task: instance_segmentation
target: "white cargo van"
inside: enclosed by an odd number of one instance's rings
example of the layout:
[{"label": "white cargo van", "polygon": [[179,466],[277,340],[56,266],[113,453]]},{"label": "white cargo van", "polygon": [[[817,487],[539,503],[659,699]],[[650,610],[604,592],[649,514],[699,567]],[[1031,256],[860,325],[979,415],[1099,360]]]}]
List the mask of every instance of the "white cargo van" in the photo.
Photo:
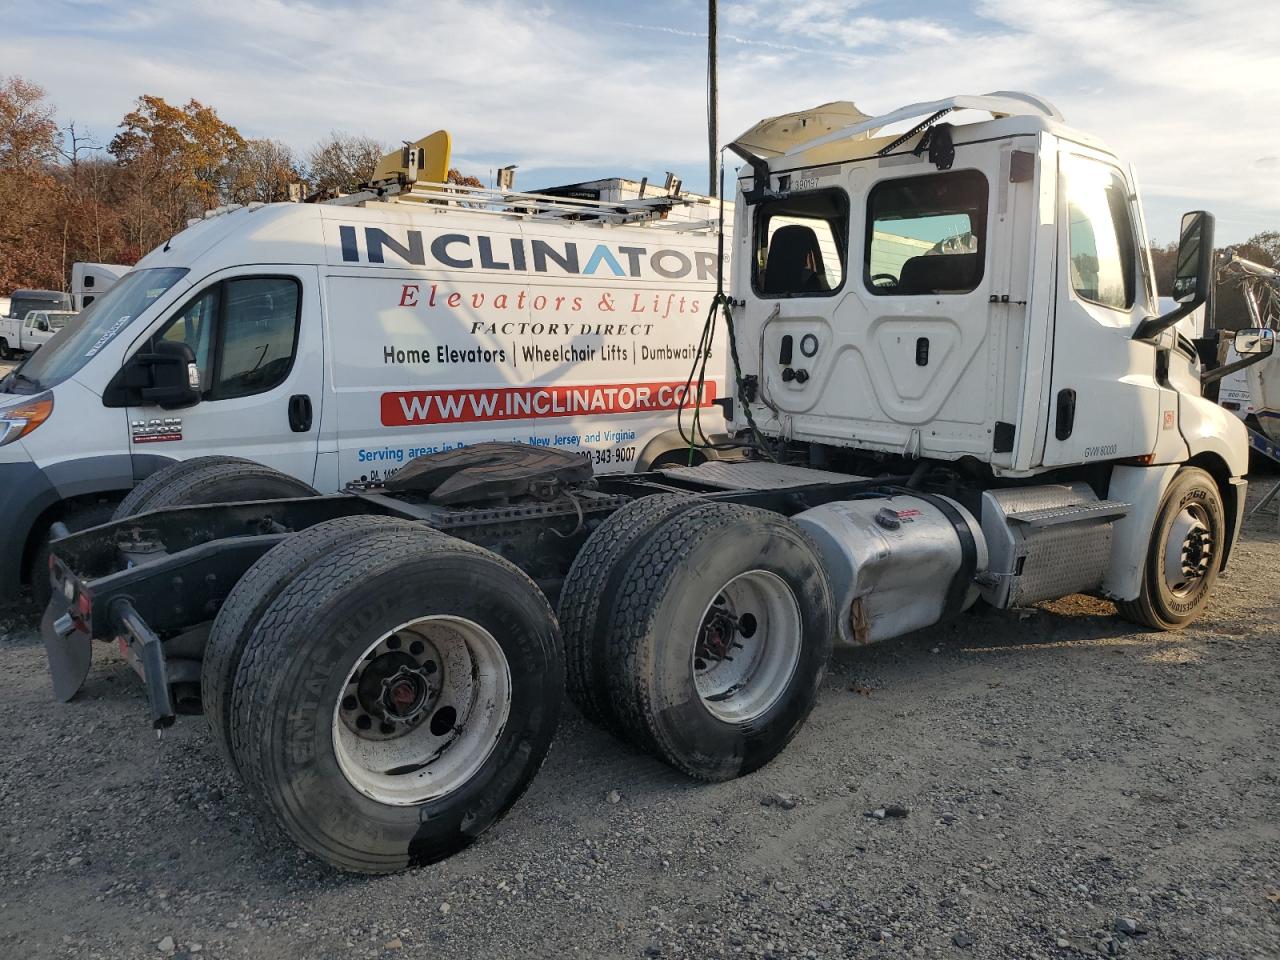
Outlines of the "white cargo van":
[{"label": "white cargo van", "polygon": [[[370,193],[330,204],[277,204],[212,212],[152,252],[4,383],[0,397],[0,593],[10,594],[28,577],[55,520],[77,527],[107,519],[112,504],[161,465],[202,455],[234,455],[258,461],[328,493],[354,481],[381,481],[418,455],[495,439],[579,451],[601,472],[628,471],[689,457],[675,426],[716,284],[717,246],[712,206],[670,196],[617,205],[418,184],[390,199]],[[722,381],[712,380],[696,402],[709,406],[718,397]],[[718,344],[709,369],[725,367]]]}]

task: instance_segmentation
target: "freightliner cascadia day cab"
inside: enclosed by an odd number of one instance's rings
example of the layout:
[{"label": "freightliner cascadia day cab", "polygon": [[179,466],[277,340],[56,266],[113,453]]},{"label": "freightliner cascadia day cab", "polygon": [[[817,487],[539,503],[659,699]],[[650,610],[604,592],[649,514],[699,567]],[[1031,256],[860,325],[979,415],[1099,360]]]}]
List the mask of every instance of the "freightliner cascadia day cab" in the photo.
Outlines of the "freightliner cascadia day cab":
[{"label": "freightliner cascadia day cab", "polygon": [[125,265],[82,262],[72,264],[71,279],[71,294],[74,311],[82,311],[118,281],[131,268]]},{"label": "freightliner cascadia day cab", "polygon": [[[565,690],[590,720],[693,777],[718,781],[750,773],[780,754],[813,708],[834,641],[858,645],[928,627],[983,600],[1001,610],[1084,591],[1116,600],[1119,614],[1149,628],[1175,629],[1199,615],[1241,529],[1248,448],[1240,420],[1203,397],[1200,362],[1175,325],[1205,303],[1212,276],[1212,218],[1201,212],[1184,217],[1173,310],[1159,316],[1135,181],[1118,157],[1033,95],[1003,93],[918,104],[875,118],[844,102],[762,122],[730,146],[746,161],[737,193],[731,295],[717,298],[729,340],[725,414],[733,444],[703,436],[706,414],[686,435],[723,458],[635,474],[595,474],[593,462],[562,449],[495,442],[418,456],[384,481],[359,483],[336,495],[262,499],[263,466],[217,459],[166,467],[140,486],[115,522],[54,539],[44,635],[56,696],[70,699],[89,670],[91,639],[118,643],[144,680],[154,726],[167,727],[180,709],[201,710],[226,757],[264,809],[306,850],[343,869],[380,872],[440,859],[467,845],[511,807],[536,773],[554,735]],[[412,274],[389,266],[366,282],[355,265],[385,252],[386,221],[321,212],[332,311],[364,282],[397,318]],[[507,236],[424,235],[420,254],[478,262],[517,256]],[[401,403],[391,385],[349,397],[338,379],[337,479],[365,475],[344,451],[342,404]],[[660,263],[606,244],[582,251],[583,264],[610,256],[641,285]],[[1275,344],[1272,330],[1239,334],[1239,354],[1262,359]],[[240,483],[238,502],[192,505],[209,485]],[[518,228],[527,262],[543,227],[534,214]],[[413,259],[419,248],[402,232],[390,236]],[[557,334],[544,327],[536,341],[561,351]],[[697,264],[694,250],[660,262]],[[708,316],[701,345],[716,335],[715,316]]]},{"label": "freightliner cascadia day cab", "polygon": [[[276,492],[332,492],[353,481],[381,481],[418,455],[494,439],[580,452],[600,472],[632,471],[690,456],[677,431],[677,414],[715,287],[717,244],[709,205],[662,194],[622,205],[425,184],[416,167],[403,187],[385,170],[381,187],[328,204],[279,204],[218,211],[174,236],[89,305],[73,329],[46,345],[0,388],[0,594],[13,595],[23,580],[44,587],[43,549],[54,521],[77,529],[108,519],[124,495],[164,464],[233,454],[277,470],[295,481]],[[717,378],[703,387],[702,404],[716,400],[724,360],[716,355]]]}]

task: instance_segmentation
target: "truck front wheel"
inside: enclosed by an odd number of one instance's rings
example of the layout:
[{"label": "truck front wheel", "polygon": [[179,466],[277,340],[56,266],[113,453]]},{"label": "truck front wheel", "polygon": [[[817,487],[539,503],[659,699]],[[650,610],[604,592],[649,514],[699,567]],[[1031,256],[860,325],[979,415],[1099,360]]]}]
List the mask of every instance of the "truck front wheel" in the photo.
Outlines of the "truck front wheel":
[{"label": "truck front wheel", "polygon": [[564,669],[556,618],[536,585],[515,566],[487,551],[432,532],[377,533],[337,545],[282,589],[259,620],[240,655],[229,730],[241,775],[299,845],[339,869],[378,874],[443,859],[470,843],[514,805],[539,768],[554,736],[563,697]]},{"label": "truck front wheel", "polygon": [[1153,525],[1143,573],[1141,592],[1135,600],[1116,602],[1120,615],[1135,623],[1161,630],[1177,629],[1191,622],[1202,612],[1220,570],[1226,539],[1225,513],[1220,492],[1213,478],[1202,469],[1188,467],[1178,472],[1165,494]]}]

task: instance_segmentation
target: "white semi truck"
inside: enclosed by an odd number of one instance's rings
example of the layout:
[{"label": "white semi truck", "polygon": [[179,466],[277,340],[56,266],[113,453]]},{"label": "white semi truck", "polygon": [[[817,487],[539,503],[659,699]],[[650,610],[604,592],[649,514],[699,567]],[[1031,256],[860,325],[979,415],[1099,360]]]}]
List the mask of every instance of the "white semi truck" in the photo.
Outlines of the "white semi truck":
[{"label": "white semi truck", "polygon": [[[354,483],[335,496],[270,499],[272,471],[224,456],[165,468],[139,487],[116,522],[54,540],[44,635],[57,696],[70,698],[88,671],[91,639],[118,642],[143,677],[157,729],[183,708],[205,712],[215,739],[260,805],[306,850],[344,869],[379,873],[446,857],[472,841],[514,804],[537,771],[554,735],[565,689],[590,719],[695,778],[720,781],[752,772],[780,753],[812,711],[834,640],[857,645],[928,627],[983,600],[1003,610],[1082,591],[1114,599],[1121,615],[1144,627],[1175,629],[1199,615],[1240,531],[1248,453],[1242,424],[1203,396],[1197,358],[1173,327],[1205,301],[1210,275],[1213,219],[1199,212],[1183,219],[1174,311],[1158,316],[1136,184],[1118,157],[1033,95],[1002,93],[914,105],[874,118],[841,103],[763,122],[731,146],[743,159],[732,244],[732,288],[707,317],[707,339],[722,307],[731,339],[724,412],[736,457],[630,475],[597,476],[583,456],[498,442],[421,456],[384,482]],[[180,403],[194,359],[179,351],[150,359],[152,384]],[[1248,331],[1236,343],[1240,354],[1261,358],[1274,344],[1270,331]],[[193,505],[213,484],[239,492],[235,503]],[[703,443],[703,424],[683,424],[690,444]],[[697,364],[688,396],[708,373]]]}]

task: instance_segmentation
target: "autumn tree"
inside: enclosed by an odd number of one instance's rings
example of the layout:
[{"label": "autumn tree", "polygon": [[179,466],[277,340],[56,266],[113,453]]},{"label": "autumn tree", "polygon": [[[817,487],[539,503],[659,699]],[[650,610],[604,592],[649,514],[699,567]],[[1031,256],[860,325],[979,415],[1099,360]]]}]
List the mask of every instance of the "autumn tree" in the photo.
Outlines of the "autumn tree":
[{"label": "autumn tree", "polygon": [[158,97],[146,95],[139,98],[133,111],[127,114],[107,149],[129,176],[129,234],[145,250],[185,225],[186,220],[220,204],[225,192],[229,160],[246,143],[235,128],[221,120],[214,109],[194,100],[179,108]]},{"label": "autumn tree", "polygon": [[450,168],[448,171],[446,181],[451,184],[480,188],[484,187],[483,181],[473,176],[462,174],[460,170],[456,168]]},{"label": "autumn tree", "polygon": [[15,75],[0,81],[0,292],[26,286],[61,288],[59,250],[49,239],[57,236],[58,208],[62,192],[53,168],[60,140],[53,107],[47,102],[45,90]]},{"label": "autumn tree", "polygon": [[329,196],[353,192],[372,178],[378,163],[387,150],[380,142],[372,138],[333,131],[313,147],[306,158],[310,185],[313,192]]},{"label": "autumn tree", "polygon": [[227,166],[227,197],[234,203],[262,202],[266,203],[290,200],[289,185],[303,180],[303,172],[291,149],[283,142],[267,139],[250,139],[231,154]]},{"label": "autumn tree", "polygon": [[0,81],[0,168],[28,172],[54,160],[60,143],[59,130],[54,117],[54,109],[46,100],[46,93],[43,88],[18,76],[12,76]]}]

